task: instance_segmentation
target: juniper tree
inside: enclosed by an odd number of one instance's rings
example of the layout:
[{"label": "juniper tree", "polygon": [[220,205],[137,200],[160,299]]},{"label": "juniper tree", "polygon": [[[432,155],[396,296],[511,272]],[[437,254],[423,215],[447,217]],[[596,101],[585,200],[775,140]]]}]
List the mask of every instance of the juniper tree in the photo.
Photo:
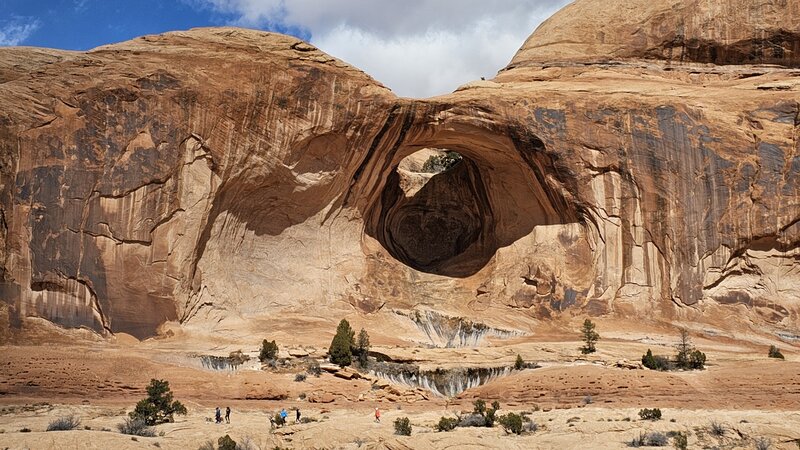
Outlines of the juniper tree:
[{"label": "juniper tree", "polygon": [[331,363],[336,364],[342,367],[349,366],[352,362],[352,350],[355,344],[354,333],[349,323],[346,319],[342,319],[339,324],[335,335],[331,343],[329,350],[329,359]]},{"label": "juniper tree", "polygon": [[584,322],[581,331],[585,345],[581,348],[581,352],[584,354],[594,353],[596,350],[596,343],[600,338],[599,334],[595,330],[596,326],[591,320],[587,318]]}]

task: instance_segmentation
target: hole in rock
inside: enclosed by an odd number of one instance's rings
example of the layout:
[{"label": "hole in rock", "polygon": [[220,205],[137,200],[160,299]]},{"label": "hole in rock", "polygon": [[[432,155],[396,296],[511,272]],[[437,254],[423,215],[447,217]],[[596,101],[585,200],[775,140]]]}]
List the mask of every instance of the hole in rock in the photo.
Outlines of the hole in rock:
[{"label": "hole in rock", "polygon": [[399,147],[387,172],[378,203],[372,206],[371,215],[366,225],[366,232],[377,239],[395,259],[419,271],[454,277],[467,277],[477,272],[486,265],[499,248],[507,246],[530,233],[536,225],[562,224],[577,220],[575,212],[563,199],[544,185],[545,174],[553,170],[552,164],[543,153],[544,145],[537,139],[518,145],[506,136],[483,136],[479,138],[461,139],[456,135],[446,135],[432,145],[406,144]]}]

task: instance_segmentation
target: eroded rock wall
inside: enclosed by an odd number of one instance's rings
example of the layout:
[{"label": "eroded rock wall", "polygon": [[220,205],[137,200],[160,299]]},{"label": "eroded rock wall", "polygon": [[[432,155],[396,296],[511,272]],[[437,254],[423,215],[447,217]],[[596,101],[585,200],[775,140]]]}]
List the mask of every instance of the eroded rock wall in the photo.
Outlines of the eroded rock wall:
[{"label": "eroded rock wall", "polygon": [[[675,320],[711,320],[718,311],[738,311],[742,321],[785,328],[797,327],[800,300],[793,289],[798,283],[800,131],[800,75],[789,67],[692,65],[620,60],[612,65],[593,62],[557,65],[513,64],[492,81],[471,83],[450,95],[424,100],[400,99],[366,75],[291,37],[234,29],[204,29],[143,38],[82,53],[0,48],[0,133],[1,295],[17,319],[34,314],[64,325],[151,337],[162,323],[175,320],[205,332],[226,321],[268,322],[292,315],[314,319],[422,308],[512,331],[527,331],[537,322],[575,313],[607,314]],[[397,168],[407,156],[429,147],[458,151],[463,162],[407,191]],[[27,67],[6,63],[26,52]]]}]

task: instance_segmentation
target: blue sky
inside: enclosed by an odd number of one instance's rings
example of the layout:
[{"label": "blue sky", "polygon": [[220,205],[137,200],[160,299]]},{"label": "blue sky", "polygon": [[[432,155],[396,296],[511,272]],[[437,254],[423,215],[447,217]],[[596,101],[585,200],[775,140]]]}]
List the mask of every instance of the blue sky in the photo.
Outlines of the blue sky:
[{"label": "blue sky", "polygon": [[[21,45],[76,50],[86,50],[105,44],[124,41],[146,34],[153,34],[196,27],[234,24],[239,17],[236,13],[216,10],[210,5],[191,1],[129,0],[0,0],[0,30],[10,26],[21,31],[16,35],[8,36],[5,45]],[[285,26],[279,23],[262,24],[258,28],[295,35],[307,41],[310,37],[310,33],[297,27]]]},{"label": "blue sky", "polygon": [[21,45],[77,50],[86,50],[101,45],[128,40],[138,36],[197,27],[231,25],[292,34],[363,70],[402,96],[425,97],[451,92],[461,84],[484,77],[490,78],[510,61],[513,55],[538,24],[571,0],[0,0],[0,46]]}]

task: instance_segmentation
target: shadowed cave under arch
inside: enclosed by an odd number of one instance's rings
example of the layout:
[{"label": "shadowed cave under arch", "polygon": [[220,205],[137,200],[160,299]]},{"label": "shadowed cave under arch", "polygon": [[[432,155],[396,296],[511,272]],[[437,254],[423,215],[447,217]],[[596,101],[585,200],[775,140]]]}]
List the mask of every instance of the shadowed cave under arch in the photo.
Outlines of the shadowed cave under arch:
[{"label": "shadowed cave under arch", "polygon": [[[535,136],[525,140],[515,139],[513,135],[500,135],[484,130],[471,130],[465,135],[452,128],[419,142],[408,142],[398,147],[380,190],[380,195],[371,207],[365,231],[377,240],[395,259],[418,271],[459,278],[471,276],[484,268],[498,250],[531,233],[535,226],[561,224],[578,221],[576,209],[568,204],[560,193],[554,191],[545,181],[546,174],[554,173],[553,164],[544,152],[544,144]],[[403,167],[407,157],[433,148],[444,149],[461,154],[462,160],[449,169],[434,175],[422,183],[412,178],[420,175]]]}]

